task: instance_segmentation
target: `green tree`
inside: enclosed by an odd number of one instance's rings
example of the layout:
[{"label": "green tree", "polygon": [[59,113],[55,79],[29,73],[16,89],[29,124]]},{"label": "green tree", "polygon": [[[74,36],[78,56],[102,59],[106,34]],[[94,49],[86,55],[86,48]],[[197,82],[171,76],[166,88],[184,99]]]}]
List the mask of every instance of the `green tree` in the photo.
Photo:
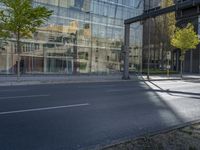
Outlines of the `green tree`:
[{"label": "green tree", "polygon": [[172,46],[173,46],[181,50],[181,54],[180,58],[181,64],[181,79],[182,77],[183,64],[184,60],[186,51],[193,49],[195,49],[197,45],[198,45],[200,41],[199,41],[197,33],[194,30],[194,26],[190,23],[189,22],[185,28],[179,28],[177,27],[174,35],[172,36],[171,41]]},{"label": "green tree", "polygon": [[0,11],[0,36],[4,38],[11,38],[11,37],[16,39],[17,52],[18,56],[17,71],[17,75],[19,78],[20,74],[20,64],[21,44],[21,39],[24,38],[30,38],[32,35],[37,29],[39,27],[47,21],[47,19],[51,16],[53,12],[42,6],[38,6],[34,7],[32,3],[32,0],[0,0],[0,4],[4,6],[6,6],[1,10]]}]

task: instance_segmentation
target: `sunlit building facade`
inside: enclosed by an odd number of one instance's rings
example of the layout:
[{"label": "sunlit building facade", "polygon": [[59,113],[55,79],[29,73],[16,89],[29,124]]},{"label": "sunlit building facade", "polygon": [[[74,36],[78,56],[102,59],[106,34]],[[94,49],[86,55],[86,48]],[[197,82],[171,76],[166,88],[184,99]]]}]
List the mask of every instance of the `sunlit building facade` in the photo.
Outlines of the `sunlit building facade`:
[{"label": "sunlit building facade", "polygon": [[[123,61],[122,58],[122,51],[124,36],[124,20],[138,15],[142,13],[144,5],[143,0],[33,0],[33,7],[40,5],[45,6],[54,12],[49,20],[33,34],[32,39],[22,39],[22,47],[20,67],[21,72],[26,74],[33,73],[58,73],[65,74],[88,73],[104,73],[119,72],[122,68]],[[1,39],[0,43],[0,73],[12,74],[16,73],[17,59],[16,46],[15,39],[5,41]],[[142,37],[142,25],[139,23],[131,25],[130,50],[130,69],[135,69],[139,68],[141,61]]]}]

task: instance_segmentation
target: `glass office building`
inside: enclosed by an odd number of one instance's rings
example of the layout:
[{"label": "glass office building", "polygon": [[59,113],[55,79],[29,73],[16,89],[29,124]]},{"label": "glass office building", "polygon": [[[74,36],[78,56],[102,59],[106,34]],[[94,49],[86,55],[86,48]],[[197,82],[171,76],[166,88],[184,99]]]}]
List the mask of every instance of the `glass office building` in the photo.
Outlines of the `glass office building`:
[{"label": "glass office building", "polygon": [[[50,19],[34,33],[32,39],[23,39],[22,41],[20,69],[22,73],[58,73],[65,74],[88,73],[108,73],[121,71],[123,62],[122,55],[123,55],[122,50],[124,38],[124,20],[138,15],[143,12],[144,3],[143,0],[33,0],[33,7],[40,5],[45,6],[54,12]],[[0,73],[16,73],[17,60],[16,45],[15,40],[6,40],[8,41],[0,40]],[[142,61],[141,59],[142,39],[142,26],[139,22],[131,26],[130,48],[130,69],[137,69],[140,65]]]}]

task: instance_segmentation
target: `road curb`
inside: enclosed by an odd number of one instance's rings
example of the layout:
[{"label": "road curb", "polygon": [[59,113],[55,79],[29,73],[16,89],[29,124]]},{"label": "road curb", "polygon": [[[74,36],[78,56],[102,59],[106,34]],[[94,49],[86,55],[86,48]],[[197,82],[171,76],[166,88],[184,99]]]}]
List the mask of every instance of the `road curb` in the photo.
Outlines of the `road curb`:
[{"label": "road curb", "polygon": [[0,84],[0,87],[7,86],[21,86],[25,85],[23,86],[28,85],[45,85],[50,84],[48,85],[53,84],[71,84],[86,83],[99,83],[114,82],[127,82],[132,81],[130,82],[139,81],[138,79],[127,80],[117,79],[119,80],[115,79],[117,80],[85,80],[79,81],[81,80],[77,81],[69,81],[71,80],[65,81],[62,80],[58,81],[21,81],[5,82],[2,84]]},{"label": "road curb", "polygon": [[114,82],[131,82],[129,81],[133,82],[140,81],[146,82],[144,81],[177,81],[181,80],[179,81],[190,80],[200,80],[200,78],[193,78],[175,79],[171,78],[173,79],[149,79],[151,80],[145,79],[141,79],[138,75],[137,78],[133,78],[129,80],[115,79],[111,80],[107,79],[97,80],[76,80],[78,81],[72,80],[59,80],[55,81],[51,80],[47,81],[49,80],[40,81],[34,80],[22,81],[24,80],[20,81],[16,81],[4,82],[0,83],[0,87],[7,86],[14,86],[31,85],[38,85],[42,84],[40,85],[49,84],[67,84],[84,83],[97,83]]}]

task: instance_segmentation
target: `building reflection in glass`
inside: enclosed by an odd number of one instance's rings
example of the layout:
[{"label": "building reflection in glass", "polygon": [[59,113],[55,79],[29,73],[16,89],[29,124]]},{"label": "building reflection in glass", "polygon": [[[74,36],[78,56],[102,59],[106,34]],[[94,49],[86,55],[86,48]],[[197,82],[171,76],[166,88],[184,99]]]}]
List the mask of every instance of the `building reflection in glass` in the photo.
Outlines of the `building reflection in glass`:
[{"label": "building reflection in glass", "polygon": [[[54,11],[54,13],[46,24],[38,29],[37,32],[32,35],[33,39],[23,39],[21,58],[21,73],[63,73],[67,74],[86,73],[101,73],[120,72],[122,65],[122,55],[121,51],[123,44],[124,27],[123,23],[125,19],[141,14],[143,10],[143,0],[33,0],[33,6],[41,5],[45,6]],[[15,41],[10,40],[0,42],[0,73],[16,73],[16,62],[17,58]],[[131,25],[131,37],[130,68],[135,69],[139,68],[141,60],[140,61],[142,42],[142,25],[138,24]]]}]

